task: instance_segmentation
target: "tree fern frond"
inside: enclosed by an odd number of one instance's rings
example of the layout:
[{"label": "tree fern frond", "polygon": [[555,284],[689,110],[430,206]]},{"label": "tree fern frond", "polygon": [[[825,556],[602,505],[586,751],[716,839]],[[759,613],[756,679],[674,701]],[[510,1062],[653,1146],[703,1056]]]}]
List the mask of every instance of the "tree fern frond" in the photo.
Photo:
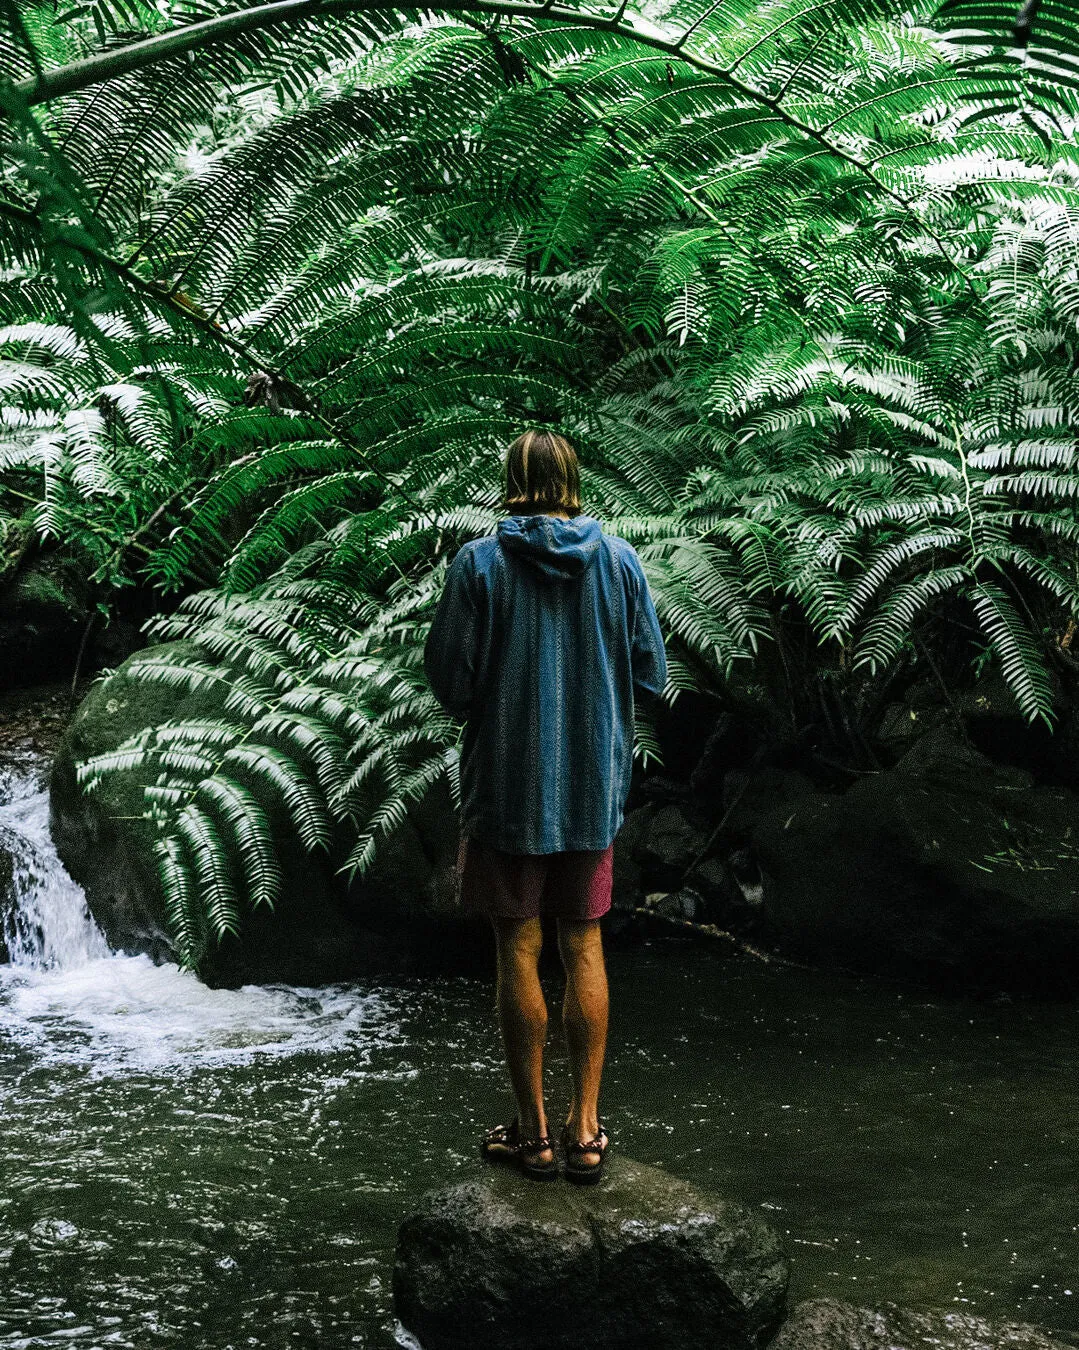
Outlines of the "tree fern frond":
[{"label": "tree fern frond", "polygon": [[972,604],[1001,667],[1001,671],[1021,710],[1029,721],[1041,720],[1052,727],[1053,715],[1053,694],[1045,664],[1030,636],[1029,632],[1006,593],[993,582],[978,582],[971,590]]}]

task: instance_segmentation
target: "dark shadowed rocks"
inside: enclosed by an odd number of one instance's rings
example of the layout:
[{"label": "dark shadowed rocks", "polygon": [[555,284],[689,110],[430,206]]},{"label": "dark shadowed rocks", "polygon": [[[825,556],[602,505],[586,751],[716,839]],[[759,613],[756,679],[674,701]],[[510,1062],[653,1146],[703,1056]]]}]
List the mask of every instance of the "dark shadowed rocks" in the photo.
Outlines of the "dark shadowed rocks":
[{"label": "dark shadowed rocks", "polygon": [[[615,845],[615,907],[622,922],[646,932],[691,934],[715,926],[750,944],[804,963],[880,974],[933,987],[987,993],[1010,989],[1073,997],[1079,958],[1079,793],[1060,775],[1046,782],[1015,762],[989,757],[952,722],[935,721],[934,706],[913,695],[886,718],[899,759],[890,767],[852,771],[827,785],[788,765],[747,763],[726,770],[720,795],[713,780],[711,814],[700,799],[678,798],[671,788],[629,811]],[[1015,710],[993,685],[984,684],[963,703],[966,723],[1006,729]],[[708,771],[715,777],[723,755]]]},{"label": "dark shadowed rocks", "polygon": [[613,903],[629,910],[639,903],[642,895],[659,890],[672,891],[678,888],[708,839],[708,819],[699,806],[690,803],[652,801],[627,812],[615,841],[613,887]]},{"label": "dark shadowed rocks", "polygon": [[401,1323],[429,1350],[635,1350],[674,1345],[685,1350],[759,1350],[782,1320],[790,1266],[776,1233],[749,1208],[699,1191],[654,1168],[612,1155],[609,1174],[597,1188],[578,1188],[562,1182],[543,1187],[506,1168],[488,1168],[481,1178],[428,1194],[399,1230],[393,1281],[395,1308]]},{"label": "dark shadowed rocks", "polygon": [[57,553],[36,555],[36,532],[27,520],[10,527],[6,537],[0,526],[0,690],[20,688],[57,678],[62,673],[72,676],[88,614],[86,584],[72,565]]},{"label": "dark shadowed rocks", "polygon": [[1039,1350],[1067,1350],[1062,1344],[1031,1324],[986,1319],[948,1309],[913,1310],[888,1302],[873,1307],[859,1307],[836,1300],[824,1298],[799,1302],[771,1345],[769,1350],[927,1350]]},{"label": "dark shadowed rocks", "polygon": [[763,882],[762,917],[781,950],[818,964],[836,964],[930,983],[989,989],[1011,987],[1072,990],[1079,953],[1079,799],[1062,787],[1035,786],[1029,773],[995,763],[942,728],[921,738],[891,770],[863,776],[843,794],[808,793],[785,797],[759,813],[746,824]]}]

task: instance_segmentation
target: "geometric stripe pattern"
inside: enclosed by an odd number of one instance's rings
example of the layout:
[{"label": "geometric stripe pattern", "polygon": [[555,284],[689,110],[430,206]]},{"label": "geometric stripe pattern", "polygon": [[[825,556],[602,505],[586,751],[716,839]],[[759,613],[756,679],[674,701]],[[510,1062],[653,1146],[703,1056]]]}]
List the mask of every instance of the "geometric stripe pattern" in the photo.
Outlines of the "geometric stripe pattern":
[{"label": "geometric stripe pattern", "polygon": [[620,828],[632,770],[634,696],[661,694],[667,679],[666,654],[655,608],[640,559],[628,541],[603,533],[599,521],[582,513],[568,520],[538,512],[501,519],[496,534],[465,542],[452,561],[424,649],[424,671],[439,704],[466,723],[460,749],[461,833],[505,852],[534,854],[606,849]]}]

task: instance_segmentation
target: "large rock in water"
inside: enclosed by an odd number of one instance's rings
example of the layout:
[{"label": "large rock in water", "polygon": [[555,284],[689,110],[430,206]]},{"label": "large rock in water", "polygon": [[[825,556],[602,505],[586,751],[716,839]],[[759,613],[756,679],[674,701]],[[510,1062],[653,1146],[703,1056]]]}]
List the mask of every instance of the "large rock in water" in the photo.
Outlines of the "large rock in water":
[{"label": "large rock in water", "polygon": [[613,1155],[607,1177],[596,1187],[536,1183],[503,1166],[489,1167],[482,1178],[428,1194],[399,1230],[393,1278],[394,1305],[401,1323],[429,1350],[647,1350],[668,1346],[687,1350],[759,1350],[782,1319],[790,1266],[775,1232],[749,1208],[704,1193],[653,1168]]},{"label": "large rock in water", "polygon": [[842,795],[814,793],[764,809],[749,828],[752,847],[763,877],[762,911],[771,936],[782,950],[817,964],[837,964],[942,986],[956,985],[988,991],[1012,987],[1073,993],[1079,960],[1079,798],[1064,788],[1037,787],[1025,771],[997,765],[943,729],[926,734],[890,771],[865,776]]},{"label": "large rock in water", "polygon": [[[199,972],[208,983],[228,986],[271,981],[316,984],[359,977],[380,971],[465,965],[490,947],[476,921],[463,920],[453,908],[453,868],[459,836],[447,788],[429,793],[382,848],[370,872],[350,885],[335,872],[347,855],[349,839],[336,840],[333,853],[307,853],[281,810],[269,812],[283,876],[282,893],[272,912],[261,906],[241,911],[241,936],[211,945]],[[139,817],[144,808],[141,778],[134,772],[112,775],[93,796],[84,794],[77,782],[75,763],[114,748],[137,730],[176,718],[215,716],[223,699],[215,684],[193,693],[125,677],[126,662],[110,680],[94,683],[66,730],[53,764],[50,781],[52,835],[61,861],[85,890],[90,908],[114,949],[148,953],[157,962],[175,959],[154,858],[152,825]],[[194,651],[191,643],[169,643],[154,649],[154,655]]]},{"label": "large rock in water", "polygon": [[926,1346],[936,1350],[1068,1350],[1063,1344],[1050,1338],[1045,1332],[1030,1324],[987,1319],[951,1310],[913,1310],[888,1302],[872,1307],[860,1307],[836,1300],[824,1298],[799,1302],[768,1350],[926,1350]]}]

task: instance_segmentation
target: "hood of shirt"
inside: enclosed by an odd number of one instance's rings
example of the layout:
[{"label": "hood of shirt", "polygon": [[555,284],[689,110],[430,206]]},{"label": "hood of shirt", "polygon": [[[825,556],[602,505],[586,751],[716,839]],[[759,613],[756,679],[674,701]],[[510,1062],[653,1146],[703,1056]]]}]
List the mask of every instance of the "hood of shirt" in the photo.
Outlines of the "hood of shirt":
[{"label": "hood of shirt", "polygon": [[598,520],[583,513],[567,520],[541,513],[508,516],[499,521],[496,535],[503,550],[520,558],[545,577],[561,580],[568,580],[579,576],[596,557],[602,538],[602,530]]}]

